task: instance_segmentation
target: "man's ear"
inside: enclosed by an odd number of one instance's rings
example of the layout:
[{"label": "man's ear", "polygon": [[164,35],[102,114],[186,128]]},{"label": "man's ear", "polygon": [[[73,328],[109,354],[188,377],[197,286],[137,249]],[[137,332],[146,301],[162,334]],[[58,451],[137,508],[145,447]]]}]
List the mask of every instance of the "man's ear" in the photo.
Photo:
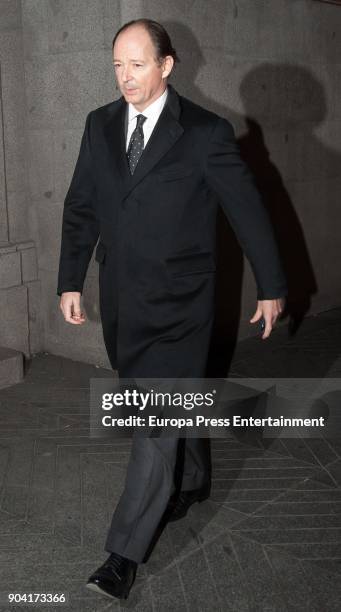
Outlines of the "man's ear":
[{"label": "man's ear", "polygon": [[171,72],[173,68],[174,64],[174,60],[172,56],[166,56],[163,61],[162,78],[167,78]]}]

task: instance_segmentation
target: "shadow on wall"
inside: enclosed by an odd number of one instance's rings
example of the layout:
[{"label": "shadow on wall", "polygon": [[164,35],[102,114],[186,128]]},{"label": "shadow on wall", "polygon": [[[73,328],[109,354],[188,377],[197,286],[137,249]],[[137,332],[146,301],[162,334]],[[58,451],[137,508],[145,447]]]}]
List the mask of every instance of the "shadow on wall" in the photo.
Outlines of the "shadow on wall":
[{"label": "shadow on wall", "polygon": [[[310,71],[300,66],[268,63],[259,64],[249,71],[240,82],[239,90],[245,112],[243,118],[228,107],[217,102],[199,88],[195,82],[199,71],[206,63],[198,41],[188,27],[176,22],[169,22],[165,25],[180,56],[180,63],[177,67],[172,78],[175,87],[180,93],[202,106],[230,120],[233,125],[246,124],[248,130],[238,141],[241,155],[252,171],[273,225],[289,289],[285,315],[288,319],[289,334],[294,336],[310,307],[312,295],[317,292],[317,284],[302,227],[278,168],[272,162],[264,141],[261,124],[265,121],[267,126],[283,135],[283,159],[287,160],[293,176],[302,180],[308,176],[313,176],[323,158],[325,166],[335,176],[340,157],[332,150],[325,159],[325,151],[312,129],[324,120],[327,110],[323,87]],[[210,375],[225,376],[236,344],[241,308],[241,297],[243,270],[243,254],[223,213],[219,210],[217,228],[218,260],[216,320],[213,336],[214,355],[221,355],[221,364]],[[290,159],[290,143],[288,131],[293,136],[296,130],[300,132],[300,142],[304,142],[301,158]],[[227,84],[226,97],[230,95]],[[295,162],[298,168],[293,170]]]}]

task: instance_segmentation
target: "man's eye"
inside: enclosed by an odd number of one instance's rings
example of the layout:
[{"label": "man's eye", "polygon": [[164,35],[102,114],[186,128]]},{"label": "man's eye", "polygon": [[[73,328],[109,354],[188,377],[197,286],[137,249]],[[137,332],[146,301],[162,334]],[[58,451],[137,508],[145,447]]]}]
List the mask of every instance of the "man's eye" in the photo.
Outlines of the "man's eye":
[{"label": "man's eye", "polygon": [[141,64],[135,63],[134,65],[137,67],[141,67],[143,65]]}]

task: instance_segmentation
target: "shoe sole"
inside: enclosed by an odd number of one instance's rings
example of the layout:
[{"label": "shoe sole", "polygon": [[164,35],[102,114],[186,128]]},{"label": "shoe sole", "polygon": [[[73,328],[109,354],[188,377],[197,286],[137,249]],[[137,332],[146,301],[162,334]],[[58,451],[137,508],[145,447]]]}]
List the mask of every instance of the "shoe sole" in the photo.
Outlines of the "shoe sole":
[{"label": "shoe sole", "polygon": [[196,503],[201,503],[206,500],[210,497],[209,493],[208,495],[203,496],[194,501],[193,504],[187,508],[186,512],[173,518],[171,514],[170,517],[168,520],[168,522],[174,522],[183,518],[187,515],[188,511],[190,508],[192,506]]},{"label": "shoe sole", "polygon": [[115,599],[126,599],[128,598],[128,594],[117,595],[113,595],[102,589],[97,585],[93,583],[89,583],[85,585],[87,589],[88,589],[99,594],[103,595],[112,600]]}]

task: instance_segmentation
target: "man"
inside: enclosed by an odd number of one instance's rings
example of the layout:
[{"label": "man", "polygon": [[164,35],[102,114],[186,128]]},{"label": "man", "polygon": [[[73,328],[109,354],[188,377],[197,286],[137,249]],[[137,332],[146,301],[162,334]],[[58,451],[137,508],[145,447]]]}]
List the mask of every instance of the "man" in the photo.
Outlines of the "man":
[{"label": "man", "polygon": [[[253,268],[258,288],[258,304],[251,322],[266,321],[262,339],[267,338],[282,308],[287,289],[270,223],[250,172],[241,159],[231,123],[180,96],[167,82],[177,57],[167,33],[159,23],[141,19],[124,25],[113,40],[113,63],[122,98],[88,113],[79,156],[64,207],[58,290],[60,306],[66,321],[72,324],[85,324],[85,315],[81,311],[80,298],[88,265],[97,240],[96,259],[99,263],[100,309],[104,340],[111,364],[121,377],[176,378],[204,377],[214,312],[215,249],[217,206],[222,206]],[[171,510],[170,521],[185,516],[190,504],[208,498],[210,482],[206,439],[186,439],[181,493],[174,499],[174,470],[178,447],[177,438],[134,438],[124,490],[114,513],[105,548],[111,554],[105,563],[90,577],[87,586],[112,597],[127,597],[135,578],[137,564],[143,561],[153,536],[165,512]]]}]

